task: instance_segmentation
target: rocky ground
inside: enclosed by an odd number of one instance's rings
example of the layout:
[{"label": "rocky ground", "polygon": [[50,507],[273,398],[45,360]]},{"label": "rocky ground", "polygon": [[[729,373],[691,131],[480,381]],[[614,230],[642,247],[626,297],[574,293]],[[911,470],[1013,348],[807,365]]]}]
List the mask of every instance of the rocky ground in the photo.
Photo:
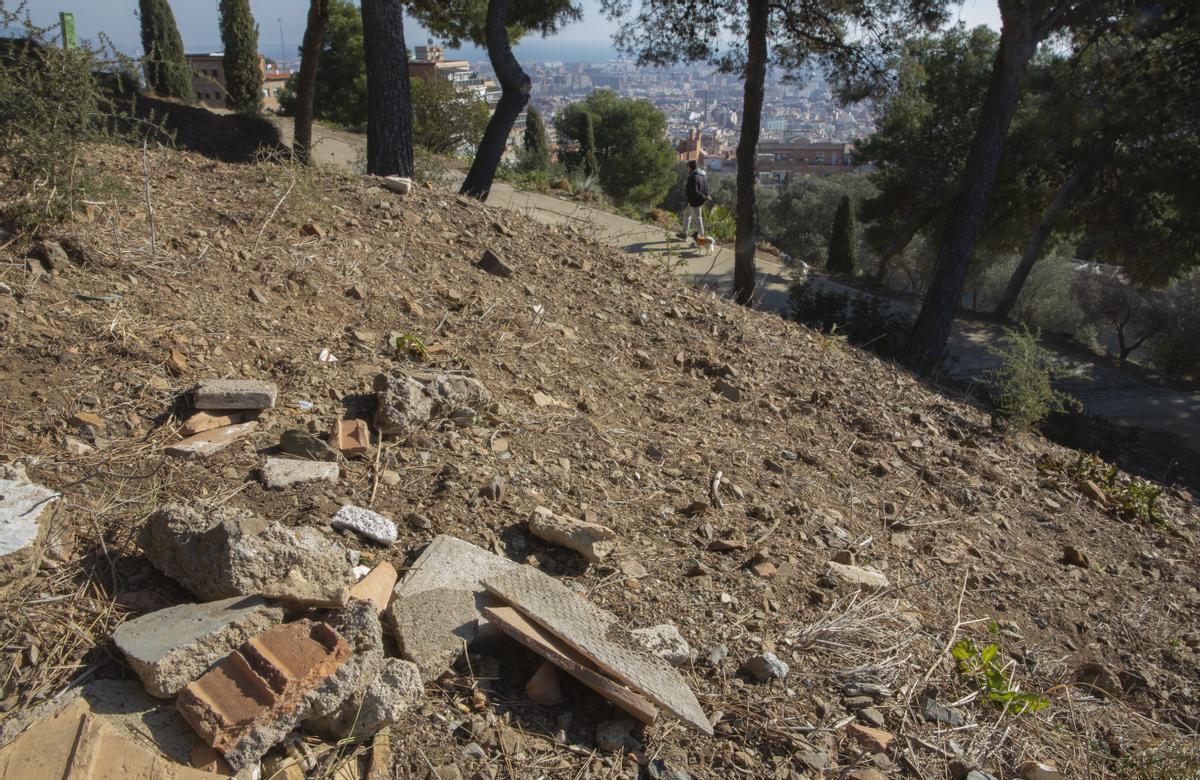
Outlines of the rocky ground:
[{"label": "rocky ground", "polygon": [[[432,187],[395,195],[367,179],[267,164],[239,168],[169,151],[151,151],[148,209],[139,152],[103,146],[89,159],[125,184],[125,195],[88,206],[77,223],[48,231],[64,255],[10,240],[0,258],[0,455],[61,496],[54,517],[66,532],[41,561],[9,574],[0,619],[3,718],[13,718],[78,681],[135,677],[110,639],[120,622],[191,597],[148,562],[136,540],[149,514],[168,503],[193,500],[245,509],[286,526],[309,527],[401,572],[436,534],[451,534],[566,581],[632,629],[673,622],[693,650],[681,670],[716,728],[706,737],[666,718],[613,744],[613,707],[565,680],[566,704],[533,705],[523,691],[536,657],[509,644],[472,654],[456,673],[427,684],[424,699],[390,730],[394,777],[625,777],[641,775],[709,778],[1190,777],[1200,772],[1200,555],[1200,508],[1187,492],[1164,485],[1155,521],[1139,520],[1116,506],[1130,482],[1118,474],[1111,490],[1074,466],[1079,456],[1036,437],[996,435],[985,412],[939,394],[897,367],[780,319],[733,306],[569,229],[547,227]],[[366,456],[342,462],[339,481],[267,491],[256,474],[288,428],[327,432],[340,416],[374,421],[373,376],[397,368],[472,377],[489,390],[495,410],[434,421],[409,435],[375,438]],[[168,458],[197,381],[217,377],[270,380],[279,398],[250,434],[207,459]],[[614,551],[596,564],[528,532],[538,506],[614,529]],[[401,525],[395,545],[372,544],[328,524],[344,502],[371,508]],[[513,272],[505,277],[477,266],[487,249]]]}]

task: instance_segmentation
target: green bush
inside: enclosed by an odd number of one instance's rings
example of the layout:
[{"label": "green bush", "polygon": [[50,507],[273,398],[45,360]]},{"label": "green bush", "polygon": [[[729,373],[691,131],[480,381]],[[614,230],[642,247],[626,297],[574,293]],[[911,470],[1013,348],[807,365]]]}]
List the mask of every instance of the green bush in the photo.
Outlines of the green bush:
[{"label": "green bush", "polygon": [[64,50],[48,42],[47,30],[34,27],[27,15],[7,10],[0,2],[0,29],[24,29],[25,38],[0,39],[0,168],[0,219],[16,231],[36,231],[39,225],[61,222],[80,208],[84,200],[104,200],[119,187],[115,180],[82,159],[86,143],[117,137],[116,125],[138,127],[137,122],[118,122],[113,101],[96,74],[104,71],[106,81],[120,80],[123,63],[86,48]]},{"label": "green bush", "polygon": [[1051,380],[1064,376],[1068,373],[1054,361],[1053,353],[1041,346],[1037,331],[1009,329],[1003,340],[1004,347],[989,347],[989,352],[1000,361],[999,367],[988,372],[988,384],[993,403],[993,425],[1000,428],[1007,427],[1024,430],[1034,427],[1051,414],[1078,410],[1081,406],[1074,398],[1053,388]]}]

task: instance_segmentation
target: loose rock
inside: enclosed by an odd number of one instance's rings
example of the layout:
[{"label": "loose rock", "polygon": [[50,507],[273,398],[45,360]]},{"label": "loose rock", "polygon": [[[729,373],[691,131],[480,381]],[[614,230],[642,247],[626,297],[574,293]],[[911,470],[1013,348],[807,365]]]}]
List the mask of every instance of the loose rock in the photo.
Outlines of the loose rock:
[{"label": "loose rock", "polygon": [[311,461],[282,458],[269,457],[259,471],[264,486],[268,489],[281,489],[299,484],[322,481],[336,483],[341,472],[337,463],[325,461]]},{"label": "loose rock", "polygon": [[765,653],[750,657],[742,668],[760,682],[768,682],[774,679],[783,679],[789,672],[789,666],[773,653]]},{"label": "loose rock", "polygon": [[558,515],[544,507],[537,507],[528,525],[530,532],[541,539],[573,550],[592,563],[599,563],[614,550],[615,532],[605,526]]},{"label": "loose rock", "polygon": [[314,434],[302,429],[292,429],[284,432],[280,438],[280,449],[287,454],[306,459],[320,461],[336,461],[336,454],[324,441]]},{"label": "loose rock", "polygon": [[386,517],[371,510],[351,505],[345,505],[334,515],[330,522],[334,528],[351,530],[360,535],[384,545],[390,545],[395,543],[398,537],[398,532],[395,523]]},{"label": "loose rock", "polygon": [[273,408],[276,402],[278,391],[274,383],[257,380],[240,380],[219,379],[202,381],[193,392],[193,403],[197,410],[257,410]]}]

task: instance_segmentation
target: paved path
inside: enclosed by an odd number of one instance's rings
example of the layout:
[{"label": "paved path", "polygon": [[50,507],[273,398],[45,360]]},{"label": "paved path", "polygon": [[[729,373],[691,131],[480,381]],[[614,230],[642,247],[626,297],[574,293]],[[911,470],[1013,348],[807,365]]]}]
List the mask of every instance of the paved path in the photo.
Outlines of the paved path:
[{"label": "paved path", "polygon": [[[704,255],[676,240],[668,231],[561,197],[518,190],[504,182],[495,183],[488,203],[518,211],[543,224],[571,224],[591,232],[600,239],[653,263],[671,267],[686,280],[728,297],[732,292],[733,258],[732,246],[720,246],[712,256]],[[1087,412],[1115,422],[1179,436],[1191,449],[1200,452],[1200,392],[1183,390],[1146,381],[1140,373],[1099,357],[1088,357],[1080,352],[1063,358],[1077,375],[1061,383],[1062,388],[1083,402]],[[997,363],[987,348],[999,342],[1004,328],[992,323],[957,320],[946,349],[954,361],[951,373],[964,379],[978,378]],[[316,126],[314,130],[314,157],[320,162],[361,171],[366,137]],[[760,252],[756,260],[758,275],[758,308],[782,314],[788,308],[791,271],[775,256]],[[858,294],[863,294],[819,274],[812,278],[822,287]],[[286,142],[290,142],[291,121],[279,121]],[[911,304],[893,301],[895,307],[914,313]]]}]

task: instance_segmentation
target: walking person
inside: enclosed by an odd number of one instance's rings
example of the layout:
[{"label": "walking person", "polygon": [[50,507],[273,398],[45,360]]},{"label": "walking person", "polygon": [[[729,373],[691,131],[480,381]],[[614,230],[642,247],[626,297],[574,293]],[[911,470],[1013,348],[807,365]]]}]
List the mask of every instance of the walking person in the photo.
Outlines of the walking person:
[{"label": "walking person", "polygon": [[[685,194],[687,205],[680,216],[680,223],[682,227],[682,232],[676,235],[682,240],[686,240],[689,234],[694,238],[705,235],[702,210],[703,206],[710,200],[707,180],[705,170],[699,167],[697,161],[693,160],[688,162],[689,175],[686,181]],[[691,231],[693,217],[697,227],[696,231]]]}]

